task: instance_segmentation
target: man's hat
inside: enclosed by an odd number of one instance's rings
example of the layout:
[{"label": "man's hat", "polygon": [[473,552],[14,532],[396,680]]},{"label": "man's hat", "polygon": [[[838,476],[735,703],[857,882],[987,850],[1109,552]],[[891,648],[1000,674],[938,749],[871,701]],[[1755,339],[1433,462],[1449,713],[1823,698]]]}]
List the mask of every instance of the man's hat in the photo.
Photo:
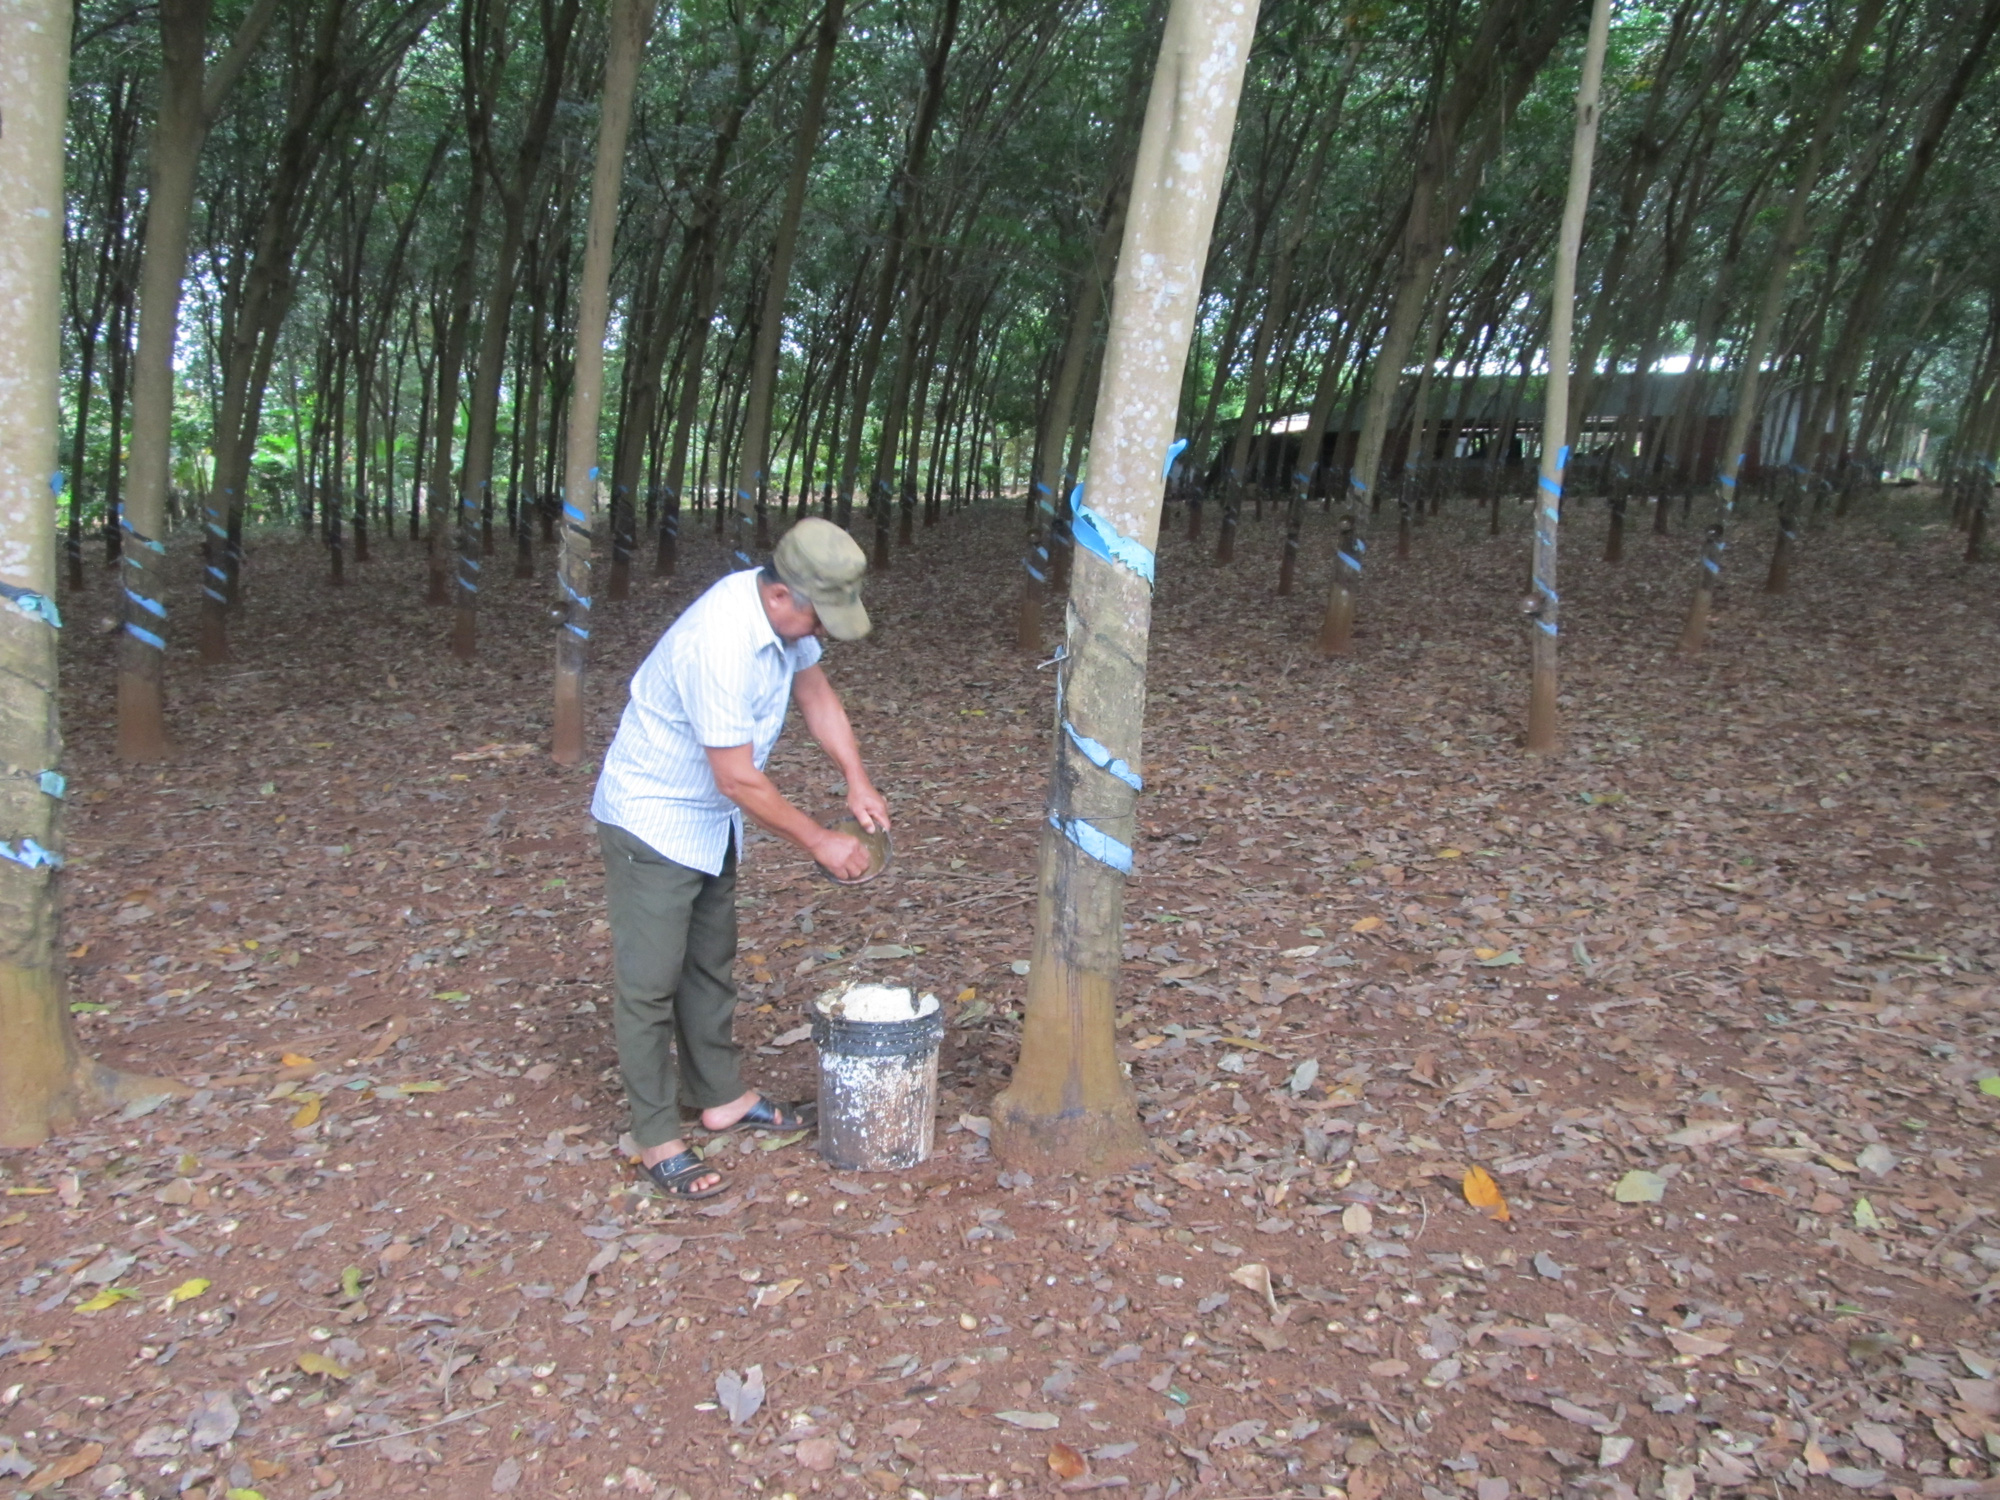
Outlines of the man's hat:
[{"label": "man's hat", "polygon": [[826,520],[809,516],[793,525],[779,541],[772,557],[773,567],[786,586],[809,601],[832,638],[845,641],[861,639],[870,633],[871,623],[860,601],[860,583],[868,568],[865,552],[843,529]]}]

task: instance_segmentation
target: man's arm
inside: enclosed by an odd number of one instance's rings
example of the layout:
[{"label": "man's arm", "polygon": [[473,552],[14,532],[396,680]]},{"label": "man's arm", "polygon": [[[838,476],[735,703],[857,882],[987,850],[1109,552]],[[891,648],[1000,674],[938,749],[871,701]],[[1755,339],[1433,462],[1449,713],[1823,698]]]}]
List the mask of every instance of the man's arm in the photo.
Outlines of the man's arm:
[{"label": "man's arm", "polygon": [[795,673],[792,692],[811,735],[842,771],[848,788],[848,807],[859,823],[872,831],[891,827],[888,806],[869,778],[848,719],[838,695],[822,669],[816,665]]},{"label": "man's arm", "polygon": [[751,744],[722,748],[709,748],[705,751],[718,789],[758,825],[796,845],[841,879],[855,879],[867,873],[870,860],[864,845],[852,837],[831,833],[788,801],[769,778],[755,766]]}]

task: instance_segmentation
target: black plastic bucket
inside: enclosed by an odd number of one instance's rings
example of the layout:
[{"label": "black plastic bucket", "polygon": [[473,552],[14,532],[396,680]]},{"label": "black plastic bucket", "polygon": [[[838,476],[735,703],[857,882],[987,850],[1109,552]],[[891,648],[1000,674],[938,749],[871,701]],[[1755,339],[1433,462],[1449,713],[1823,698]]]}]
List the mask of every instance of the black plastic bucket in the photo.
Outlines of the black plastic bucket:
[{"label": "black plastic bucket", "polygon": [[858,1021],[830,1015],[816,1005],[812,1009],[813,1040],[819,1051],[818,1119],[821,1155],[837,1169],[867,1171],[905,1169],[922,1163],[932,1152],[938,1091],[938,1055],[944,1030],[943,1007],[904,1021]]}]

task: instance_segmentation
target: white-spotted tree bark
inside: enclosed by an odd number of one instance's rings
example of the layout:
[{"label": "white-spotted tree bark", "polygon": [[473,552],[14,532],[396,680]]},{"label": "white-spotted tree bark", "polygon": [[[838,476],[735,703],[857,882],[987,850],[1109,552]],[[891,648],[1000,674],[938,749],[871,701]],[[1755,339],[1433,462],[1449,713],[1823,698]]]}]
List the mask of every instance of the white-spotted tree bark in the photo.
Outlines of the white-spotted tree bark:
[{"label": "white-spotted tree bark", "polygon": [[1153,567],[1168,456],[1207,250],[1257,12],[1250,0],[1172,0],[1137,154],[1098,398],[1086,499],[1076,512],[1078,562],[1070,596],[1065,659],[1060,663],[1048,821],[1042,833],[1035,937],[1020,1055],[1008,1087],[994,1102],[992,1143],[999,1158],[1021,1168],[1102,1172],[1141,1164],[1147,1157],[1132,1087],[1115,1054],[1115,988],[1120,963],[1124,888],[1135,830]]}]

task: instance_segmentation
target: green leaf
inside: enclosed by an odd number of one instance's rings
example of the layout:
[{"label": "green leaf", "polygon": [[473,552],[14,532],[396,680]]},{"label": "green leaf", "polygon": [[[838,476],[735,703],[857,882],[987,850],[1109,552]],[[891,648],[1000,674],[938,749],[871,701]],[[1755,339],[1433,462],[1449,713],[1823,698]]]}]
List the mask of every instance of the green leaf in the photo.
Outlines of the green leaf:
[{"label": "green leaf", "polygon": [[358,1300],[362,1297],[363,1273],[360,1267],[351,1265],[343,1270],[341,1280],[343,1296],[350,1300]]},{"label": "green leaf", "polygon": [[1989,1096],[2000,1097],[2000,1076],[1991,1076],[1979,1080],[1979,1088],[1982,1093]]},{"label": "green leaf", "polygon": [[1883,1221],[1866,1196],[1856,1198],[1853,1210],[1853,1218],[1856,1227],[1861,1230],[1874,1231],[1883,1228]]},{"label": "green leaf", "polygon": [[1522,965],[1526,962],[1518,951],[1509,949],[1490,958],[1476,960],[1477,966],[1493,968]]}]

